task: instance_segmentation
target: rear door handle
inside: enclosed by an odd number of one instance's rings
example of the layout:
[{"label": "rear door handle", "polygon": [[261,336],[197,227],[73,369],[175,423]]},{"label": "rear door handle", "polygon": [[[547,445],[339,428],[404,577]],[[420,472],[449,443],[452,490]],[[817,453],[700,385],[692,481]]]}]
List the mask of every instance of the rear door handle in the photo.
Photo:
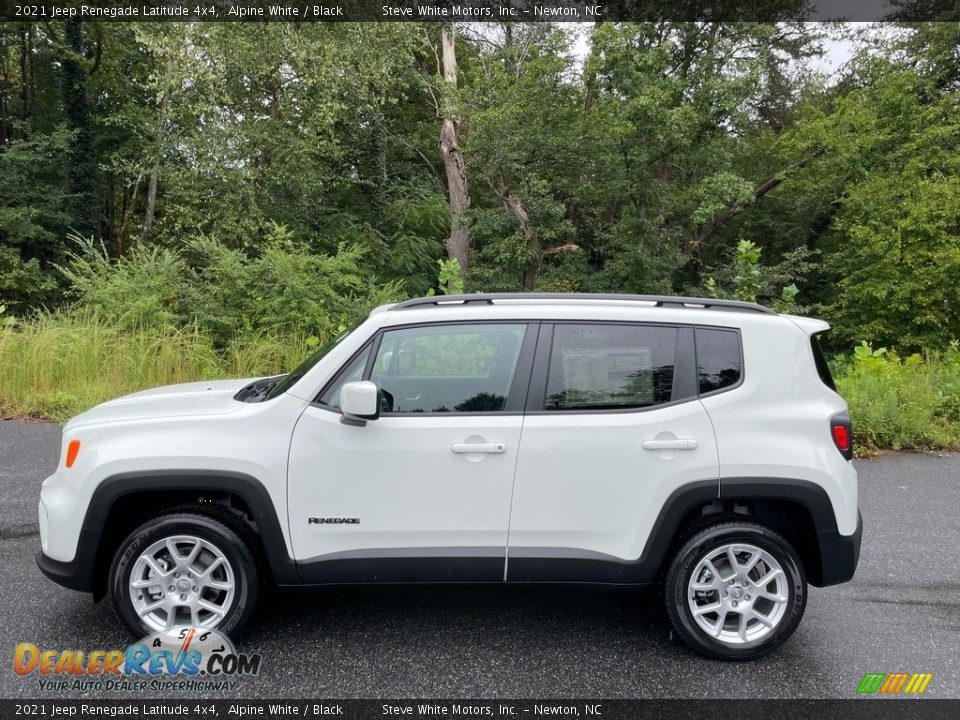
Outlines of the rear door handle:
[{"label": "rear door handle", "polygon": [[506,451],[506,447],[505,443],[499,442],[492,442],[488,443],[453,443],[451,446],[451,451],[456,454],[469,454],[476,453],[501,454]]},{"label": "rear door handle", "polygon": [[694,439],[677,438],[679,439],[662,439],[664,440],[652,439],[641,441],[642,448],[648,450],[694,450],[697,446],[697,441]]}]

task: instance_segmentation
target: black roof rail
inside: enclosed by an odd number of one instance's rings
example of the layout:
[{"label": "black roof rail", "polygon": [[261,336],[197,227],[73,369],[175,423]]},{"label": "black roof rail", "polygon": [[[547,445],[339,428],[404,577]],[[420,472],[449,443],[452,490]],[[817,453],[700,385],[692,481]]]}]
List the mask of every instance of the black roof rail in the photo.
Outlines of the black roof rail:
[{"label": "black roof rail", "polygon": [[528,292],[526,293],[484,293],[453,295],[441,295],[411,299],[391,307],[390,311],[427,307],[463,306],[476,303],[477,304],[492,305],[501,300],[525,300],[534,302],[541,300],[585,302],[596,301],[640,302],[649,303],[656,307],[669,307],[763,313],[777,315],[776,311],[759,304],[735,300],[674,296],[624,294],[608,293],[546,293]]}]

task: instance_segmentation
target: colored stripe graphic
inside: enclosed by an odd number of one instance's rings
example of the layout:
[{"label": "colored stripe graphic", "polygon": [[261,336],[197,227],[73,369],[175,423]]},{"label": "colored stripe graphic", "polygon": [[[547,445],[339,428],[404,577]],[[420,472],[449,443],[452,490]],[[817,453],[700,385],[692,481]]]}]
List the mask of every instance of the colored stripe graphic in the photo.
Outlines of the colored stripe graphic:
[{"label": "colored stripe graphic", "polygon": [[911,694],[922,694],[925,690],[934,676],[930,673],[915,673],[898,672],[894,673],[866,673],[855,691],[859,694],[872,694],[877,693],[889,695],[902,693]]},{"label": "colored stripe graphic", "polygon": [[881,685],[885,677],[885,673],[866,673],[856,691],[856,692],[863,694],[871,694],[877,692]]}]

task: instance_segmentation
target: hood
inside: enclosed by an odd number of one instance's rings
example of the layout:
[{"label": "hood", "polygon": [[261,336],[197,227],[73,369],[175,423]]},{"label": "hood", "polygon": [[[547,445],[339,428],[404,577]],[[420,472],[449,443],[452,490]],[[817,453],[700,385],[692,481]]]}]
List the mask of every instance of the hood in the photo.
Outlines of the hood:
[{"label": "hood", "polygon": [[71,419],[64,428],[97,423],[204,415],[213,415],[233,412],[242,408],[245,404],[232,398],[242,388],[257,378],[231,380],[219,380],[171,385],[133,393],[101,404]]}]

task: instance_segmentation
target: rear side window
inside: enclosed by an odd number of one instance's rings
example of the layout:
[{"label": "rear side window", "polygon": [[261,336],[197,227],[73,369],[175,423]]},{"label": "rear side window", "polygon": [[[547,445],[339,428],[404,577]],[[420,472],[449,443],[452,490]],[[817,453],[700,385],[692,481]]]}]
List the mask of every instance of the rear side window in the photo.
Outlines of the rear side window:
[{"label": "rear side window", "polygon": [[740,338],[737,331],[697,327],[695,333],[699,394],[709,393],[736,385],[740,380],[742,374]]},{"label": "rear side window", "polygon": [[823,383],[832,390],[836,391],[836,387],[828,364],[820,346],[818,335],[813,335],[810,339],[813,356],[818,374]]},{"label": "rear side window", "polygon": [[639,408],[671,402],[677,342],[677,329],[672,327],[632,325],[560,323],[555,327],[545,401],[545,410],[595,410]]}]

